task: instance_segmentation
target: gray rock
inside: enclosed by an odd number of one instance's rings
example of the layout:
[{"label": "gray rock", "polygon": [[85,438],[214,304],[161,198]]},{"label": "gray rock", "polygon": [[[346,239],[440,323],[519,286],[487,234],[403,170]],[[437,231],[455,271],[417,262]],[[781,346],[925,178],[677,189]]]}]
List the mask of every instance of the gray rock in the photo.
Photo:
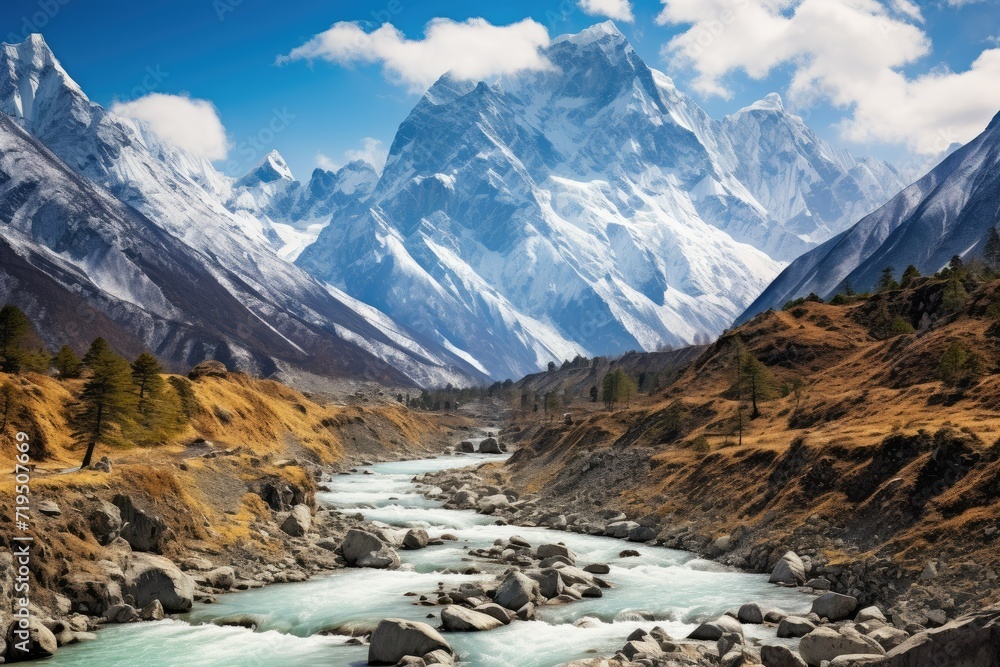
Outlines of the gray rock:
[{"label": "gray rock", "polygon": [[399,559],[397,554],[377,536],[369,532],[358,529],[350,529],[341,545],[341,553],[349,566],[358,567],[368,567],[382,569],[398,566]]},{"label": "gray rock", "polygon": [[909,634],[903,630],[888,625],[869,632],[867,636],[878,642],[886,651],[890,651],[909,639]]},{"label": "gray rock", "polygon": [[526,574],[537,582],[538,582],[540,594],[546,598],[555,598],[564,593],[564,583],[560,575],[559,571],[553,568],[546,568],[541,570],[526,571]]},{"label": "gray rock", "polygon": [[480,442],[479,449],[479,453],[494,454],[501,454],[502,451],[500,446],[495,438],[489,437]]},{"label": "gray rock", "polygon": [[800,640],[799,653],[809,666],[819,667],[823,661],[831,661],[838,656],[849,655],[885,655],[885,651],[875,640],[856,633],[843,634],[829,627],[820,627],[806,635]]},{"label": "gray rock", "polygon": [[725,634],[736,634],[743,638],[744,633],[742,626],[738,620],[726,615],[724,615],[713,621],[703,623],[696,628],[688,637],[688,639],[715,641],[719,639]]},{"label": "gray rock", "polygon": [[502,494],[495,494],[480,499],[476,505],[479,512],[483,514],[493,514],[496,510],[508,507],[511,503],[506,496]]},{"label": "gray rock", "polygon": [[402,548],[409,550],[418,550],[426,547],[430,540],[428,533],[422,529],[409,529],[405,535],[402,542]]},{"label": "gray rock", "polygon": [[741,606],[737,613],[737,618],[741,623],[752,624],[764,624],[764,613],[758,604],[754,603],[748,603]]},{"label": "gray rock", "polygon": [[632,521],[615,521],[606,525],[604,529],[604,534],[608,536],[623,539],[627,538],[633,529],[639,527],[639,523]]},{"label": "gray rock", "polygon": [[798,555],[789,550],[775,566],[769,579],[769,583],[795,584],[800,585],[805,583],[806,579],[805,567]]},{"label": "gray rock", "polygon": [[858,605],[857,599],[853,597],[832,592],[828,592],[820,596],[814,600],[810,611],[822,618],[826,618],[832,621],[842,620],[851,617]]},{"label": "gray rock", "polygon": [[282,523],[280,527],[283,532],[294,537],[300,537],[304,535],[311,529],[312,523],[312,517],[310,509],[307,505],[299,504],[293,507],[290,513]]},{"label": "gray rock", "polygon": [[459,451],[466,453],[475,453],[475,445],[470,441],[463,441],[459,443]]},{"label": "gray rock", "polygon": [[570,565],[575,564],[576,556],[569,548],[561,544],[544,544],[539,546],[536,552],[536,556],[540,559],[544,559],[556,557],[566,558]]},{"label": "gray rock", "polygon": [[163,620],[165,613],[162,603],[158,600],[154,600],[139,610],[139,617],[145,621],[154,621]]},{"label": "gray rock", "polygon": [[61,516],[62,512],[59,506],[56,502],[49,500],[42,500],[35,505],[38,512],[46,516],[55,517]]},{"label": "gray rock", "polygon": [[7,629],[6,636],[7,649],[4,657],[6,662],[11,663],[46,658],[52,656],[57,651],[58,643],[54,634],[36,618],[32,616],[22,621],[14,618]]},{"label": "gray rock", "polygon": [[599,563],[593,563],[587,565],[582,568],[584,571],[588,573],[601,575],[610,573],[610,568],[607,564]]},{"label": "gray rock", "polygon": [[1000,663],[1000,605],[994,605],[951,621],[940,627],[920,632],[889,651],[884,662],[884,667],[920,667],[945,664],[941,660],[942,656],[947,656],[947,667],[997,667]]},{"label": "gray rock", "polygon": [[471,507],[476,505],[479,499],[477,494],[469,490],[462,490],[457,492],[453,498],[453,501],[461,507]]},{"label": "gray rock", "polygon": [[627,539],[633,542],[648,542],[652,540],[656,537],[656,530],[650,527],[640,525],[630,529]]},{"label": "gray rock", "polygon": [[118,537],[123,525],[121,512],[117,506],[105,500],[100,500],[96,508],[90,513],[88,519],[91,530],[98,542],[103,545]]},{"label": "gray rock", "polygon": [[103,622],[111,624],[124,624],[138,622],[143,620],[138,610],[131,605],[127,604],[119,604],[111,607],[106,610],[103,615]]},{"label": "gray rock", "polygon": [[236,584],[236,577],[234,569],[228,566],[224,566],[212,570],[205,574],[205,579],[212,587],[224,590],[229,590]]},{"label": "gray rock", "polygon": [[147,552],[162,553],[163,547],[173,541],[175,536],[173,530],[169,528],[163,519],[156,514],[151,506],[145,500],[137,500],[125,494],[116,494],[112,500],[113,504],[120,510],[120,516],[123,526],[120,531],[120,536],[125,539],[134,550]]},{"label": "gray rock", "polygon": [[762,664],[766,667],[806,667],[805,661],[800,657],[798,653],[784,646],[776,645],[766,645],[761,647],[760,655]]},{"label": "gray rock", "polygon": [[927,581],[935,579],[938,577],[938,573],[937,566],[936,562],[931,561],[927,563],[925,567],[920,576],[920,579]]},{"label": "gray rock", "polygon": [[800,617],[790,616],[780,621],[777,630],[777,637],[782,638],[796,638],[804,636],[816,629],[816,625],[807,619]]},{"label": "gray rock", "polygon": [[453,656],[454,652],[446,640],[433,628],[425,623],[416,622],[399,619],[383,619],[370,636],[368,662],[372,665],[395,665],[406,656],[422,656],[438,650],[443,651],[449,656]]},{"label": "gray rock", "polygon": [[869,606],[857,612],[854,620],[858,623],[863,623],[868,621],[875,620],[883,622],[887,622],[886,618],[879,608],[875,606]]},{"label": "gray rock", "polygon": [[817,590],[828,591],[831,587],[831,582],[825,578],[819,577],[821,578],[813,578],[806,582],[805,586]]},{"label": "gray rock", "polygon": [[501,583],[496,592],[494,602],[507,609],[518,611],[527,605],[538,600],[540,593],[539,584],[529,577],[520,572],[515,571],[508,574]]},{"label": "gray rock", "polygon": [[464,632],[493,630],[504,625],[500,620],[491,615],[456,605],[448,605],[441,612],[442,625],[446,631]]},{"label": "gray rock", "polygon": [[487,603],[476,607],[475,610],[481,613],[491,616],[505,625],[509,624],[516,616],[513,612],[495,603]]},{"label": "gray rock", "polygon": [[181,612],[190,609],[193,603],[194,581],[167,558],[145,553],[133,553],[128,560],[128,565],[124,572],[123,594],[132,596],[136,606],[143,607],[155,600],[159,600],[165,610],[172,612]]}]

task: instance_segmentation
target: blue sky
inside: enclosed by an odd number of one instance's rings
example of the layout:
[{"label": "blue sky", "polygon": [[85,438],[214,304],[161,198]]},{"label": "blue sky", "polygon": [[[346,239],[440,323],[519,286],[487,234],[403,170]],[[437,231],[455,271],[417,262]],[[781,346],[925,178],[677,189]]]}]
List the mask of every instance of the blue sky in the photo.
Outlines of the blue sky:
[{"label": "blue sky", "polygon": [[[0,11],[3,41],[11,41],[28,31],[41,32],[62,63],[93,100],[105,106],[158,92],[212,101],[230,142],[229,155],[216,163],[230,174],[249,170],[258,153],[238,148],[248,141],[281,151],[298,177],[306,178],[321,154],[334,163],[343,163],[349,151],[360,151],[367,136],[388,147],[397,127],[420,95],[387,78],[381,64],[353,64],[322,57],[276,65],[275,60],[341,21],[359,21],[368,32],[389,21],[410,40],[421,40],[427,22],[441,16],[460,22],[478,16],[499,27],[532,18],[553,36],[582,29],[604,18],[584,12],[575,0],[496,3],[398,0],[325,2],[243,0],[101,1],[64,0],[6,1]],[[955,125],[955,135],[963,141],[988,109],[1000,110],[1000,101],[993,102],[1000,79],[991,78],[996,70],[981,66],[978,77],[946,77],[967,71],[986,50],[996,49],[1000,35],[1000,7],[995,0],[944,0],[914,4],[907,0],[886,0],[888,17],[909,23],[933,45],[927,52],[894,68],[901,76],[913,80],[930,73],[942,76],[941,87],[915,86],[898,95],[914,108],[901,110],[898,118],[880,117],[876,103],[863,110],[865,90],[851,90],[827,71],[811,72],[820,88],[829,84],[831,93],[814,104],[789,107],[808,110],[808,123],[824,137],[854,150],[902,161],[914,151],[934,153],[933,140],[909,142],[907,124],[914,118],[913,132],[929,136],[937,123]],[[829,58],[825,51],[810,52],[811,30],[823,31],[804,15],[794,28],[806,43],[767,66],[768,74],[755,80],[746,74],[773,48],[766,44],[738,44],[762,19],[743,11],[712,46],[718,53],[685,60],[683,50],[664,48],[672,39],[697,38],[696,28],[711,29],[713,15],[700,8],[776,0],[711,0],[694,6],[690,0],[675,0],[674,16],[689,16],[689,22],[656,22],[664,8],[660,1],[636,0],[631,6],[632,20],[617,23],[649,65],[667,72],[714,117],[721,117],[775,90],[787,96],[793,73],[801,73],[803,60]],[[916,37],[905,30],[891,31],[885,41],[862,39],[864,26],[844,37],[858,40],[856,49],[908,48]],[[981,107],[960,117],[935,99],[964,95]],[[783,0],[787,4],[774,20],[790,17],[798,5],[818,0]],[[863,127],[848,135],[838,123],[853,116]],[[854,65],[874,69],[888,61],[873,54],[873,63]],[[877,0],[835,0],[850,4],[871,4]],[[286,121],[273,125],[276,109]],[[883,106],[901,106],[890,96]],[[725,89],[724,94],[708,92],[713,86]]]}]

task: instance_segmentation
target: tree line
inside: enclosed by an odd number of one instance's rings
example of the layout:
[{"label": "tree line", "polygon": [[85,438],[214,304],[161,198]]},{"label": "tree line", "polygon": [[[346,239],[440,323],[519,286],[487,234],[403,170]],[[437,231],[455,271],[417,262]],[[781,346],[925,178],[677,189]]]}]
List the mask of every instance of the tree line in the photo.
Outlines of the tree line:
[{"label": "tree line", "polygon": [[[81,467],[90,466],[97,445],[127,446],[131,444],[148,445],[165,442],[184,429],[190,415],[191,392],[186,378],[172,377],[167,382],[161,363],[152,353],[144,352],[130,362],[115,352],[103,337],[96,338],[81,359],[69,346],[63,345],[53,356],[41,344],[29,318],[16,306],[9,304],[0,309],[0,370],[9,374],[54,372],[61,381],[83,380],[78,399],[69,409],[74,438],[85,450]],[[18,400],[13,385],[8,380],[0,389],[0,411],[4,428]]]}]

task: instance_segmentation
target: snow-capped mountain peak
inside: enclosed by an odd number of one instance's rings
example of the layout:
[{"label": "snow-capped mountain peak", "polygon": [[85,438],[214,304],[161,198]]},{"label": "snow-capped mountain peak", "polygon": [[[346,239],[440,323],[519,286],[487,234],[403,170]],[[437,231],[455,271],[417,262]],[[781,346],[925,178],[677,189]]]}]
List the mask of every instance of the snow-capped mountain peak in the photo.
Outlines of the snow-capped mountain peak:
[{"label": "snow-capped mountain peak", "polygon": [[250,187],[282,180],[294,182],[295,180],[290,169],[281,155],[277,150],[272,150],[265,156],[257,166],[236,182],[235,186],[244,187]]},{"label": "snow-capped mountain peak", "polygon": [[748,106],[741,109],[735,113],[740,114],[752,111],[763,111],[784,112],[784,107],[782,98],[779,93],[773,92],[767,95],[762,99]]}]

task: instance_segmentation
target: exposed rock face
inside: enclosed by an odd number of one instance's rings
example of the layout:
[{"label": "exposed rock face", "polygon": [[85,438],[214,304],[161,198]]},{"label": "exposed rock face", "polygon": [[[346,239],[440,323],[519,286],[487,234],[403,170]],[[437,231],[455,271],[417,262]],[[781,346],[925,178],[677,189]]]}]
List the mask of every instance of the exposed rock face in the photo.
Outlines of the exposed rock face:
[{"label": "exposed rock face", "polygon": [[378,625],[370,638],[368,661],[370,665],[396,665],[404,656],[423,656],[434,651],[440,650],[451,656],[455,653],[444,638],[430,626],[424,623],[408,621],[400,619],[384,619]]},{"label": "exposed rock face", "polygon": [[120,518],[123,524],[120,534],[134,550],[147,552],[162,553],[164,546],[174,538],[174,533],[158,515],[149,507],[142,503],[138,503],[130,496],[123,494],[117,494],[113,499],[113,504],[120,510]]},{"label": "exposed rock face", "polygon": [[218,377],[225,378],[228,374],[228,370],[225,364],[216,360],[206,360],[194,366],[190,371],[188,375],[189,379],[194,380],[204,377]]},{"label": "exposed rock face", "polygon": [[22,628],[17,620],[11,622],[7,630],[6,637],[7,650],[4,656],[6,662],[10,663],[47,658],[53,655],[57,649],[57,641],[55,635],[36,618],[32,617],[25,622],[27,627]]},{"label": "exposed rock face", "polygon": [[144,607],[154,600],[159,600],[167,612],[182,612],[191,608],[193,602],[194,582],[192,578],[185,574],[167,558],[144,553],[135,553],[130,556],[122,589],[124,593],[130,595],[134,598],[136,606]]},{"label": "exposed rock face", "polygon": [[312,517],[310,509],[307,505],[299,504],[293,507],[291,512],[281,524],[281,530],[287,534],[296,537],[300,537],[304,535],[311,529],[312,523]]},{"label": "exposed rock face", "polygon": [[123,524],[121,511],[116,505],[101,499],[97,506],[90,514],[88,519],[92,532],[99,543],[103,545],[118,537]]},{"label": "exposed rock face", "polygon": [[806,574],[804,564],[797,554],[789,550],[776,565],[769,579],[770,583],[792,584],[801,585],[805,583],[806,579]]},{"label": "exposed rock face", "polygon": [[491,437],[485,439],[479,444],[479,453],[498,454],[502,453],[501,448],[496,439]]},{"label": "exposed rock face", "polygon": [[937,628],[918,633],[895,648],[889,651],[884,662],[884,667],[918,667],[944,665],[951,667],[1000,667],[1000,605],[994,605],[980,611],[962,617]]},{"label": "exposed rock face", "polygon": [[268,477],[256,481],[251,486],[251,490],[262,498],[273,511],[289,511],[296,505],[311,505],[313,501],[311,494],[306,493],[296,485],[287,482],[277,477]]},{"label": "exposed rock face", "polygon": [[441,615],[442,624],[445,630],[458,632],[477,631],[483,631],[495,629],[505,624],[493,616],[456,605],[449,605],[442,610]]}]

